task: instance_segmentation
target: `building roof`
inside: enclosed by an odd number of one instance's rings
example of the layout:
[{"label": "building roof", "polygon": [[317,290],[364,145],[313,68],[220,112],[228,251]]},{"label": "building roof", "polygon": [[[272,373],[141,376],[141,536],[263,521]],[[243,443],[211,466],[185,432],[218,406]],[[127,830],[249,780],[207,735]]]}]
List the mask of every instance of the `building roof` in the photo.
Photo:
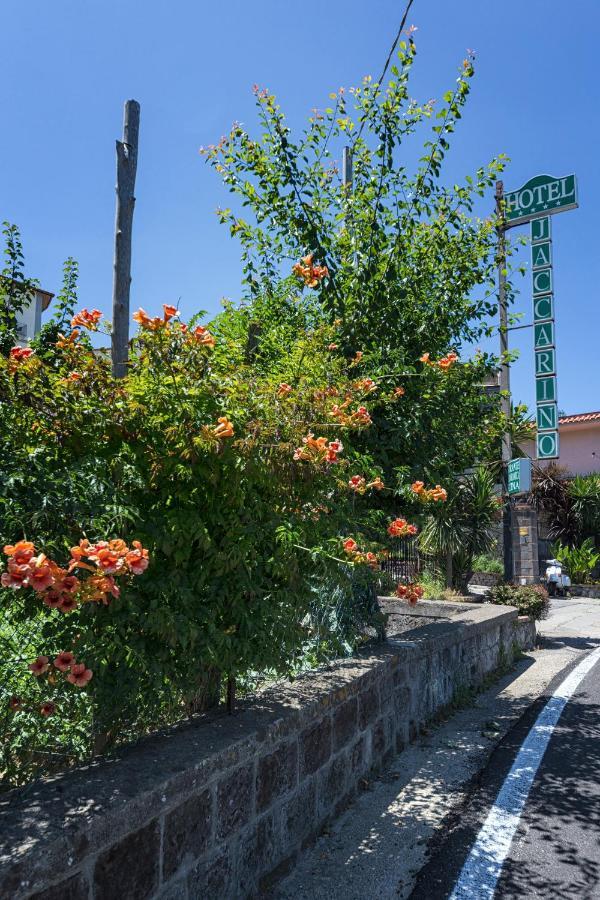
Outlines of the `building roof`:
[{"label": "building roof", "polygon": [[40,288],[36,288],[36,293],[41,296],[42,306],[42,310],[45,311],[48,307],[55,294],[48,291],[44,290]]},{"label": "building roof", "polygon": [[563,425],[583,423],[596,421],[600,422],[600,411],[586,413],[569,415],[559,417],[559,425]]}]

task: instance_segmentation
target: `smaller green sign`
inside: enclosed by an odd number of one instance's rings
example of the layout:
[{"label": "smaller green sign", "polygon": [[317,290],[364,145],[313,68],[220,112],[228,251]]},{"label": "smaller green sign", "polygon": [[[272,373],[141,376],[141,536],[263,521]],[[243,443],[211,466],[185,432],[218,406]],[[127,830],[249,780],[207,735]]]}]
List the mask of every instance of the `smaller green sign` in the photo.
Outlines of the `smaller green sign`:
[{"label": "smaller green sign", "polygon": [[554,348],[548,348],[550,349],[536,350],[535,355],[535,372],[536,376],[552,375],[556,375],[556,353]]},{"label": "smaller green sign", "polygon": [[516,191],[508,192],[505,196],[505,213],[508,224],[513,225],[528,221],[537,217],[545,217],[555,213],[578,207],[576,177],[572,174],[561,178],[557,178],[547,175],[540,175],[533,178]]},{"label": "smaller green sign", "polygon": [[557,403],[545,403],[543,404],[539,404],[536,409],[536,422],[538,431],[556,430],[558,427],[558,418]]},{"label": "smaller green sign", "polygon": [[546,267],[552,265],[552,244],[549,240],[545,242],[540,242],[536,244],[532,244],[531,250],[532,252],[532,267],[534,270]]},{"label": "smaller green sign", "polygon": [[552,268],[548,266],[544,268],[533,271],[533,294],[534,296],[553,292]]},{"label": "smaller green sign", "polygon": [[552,401],[553,402],[557,400],[556,380],[556,376],[545,376],[543,377],[536,377],[536,401],[538,404]]},{"label": "smaller green sign", "polygon": [[525,493],[531,490],[531,459],[527,457],[510,460],[507,467],[507,489],[509,494]]},{"label": "smaller green sign", "polygon": [[534,322],[540,322],[554,318],[554,310],[553,295],[551,294],[536,297],[534,300]]},{"label": "smaller green sign", "polygon": [[534,324],[534,344],[535,350],[553,347],[555,344],[554,321],[547,321],[545,322]]},{"label": "smaller green sign", "polygon": [[532,243],[551,240],[551,220],[549,216],[545,216],[547,217],[531,220],[531,239]]},{"label": "smaller green sign", "polygon": [[551,459],[559,457],[559,434],[557,430],[538,433],[537,438],[537,455],[538,459]]}]

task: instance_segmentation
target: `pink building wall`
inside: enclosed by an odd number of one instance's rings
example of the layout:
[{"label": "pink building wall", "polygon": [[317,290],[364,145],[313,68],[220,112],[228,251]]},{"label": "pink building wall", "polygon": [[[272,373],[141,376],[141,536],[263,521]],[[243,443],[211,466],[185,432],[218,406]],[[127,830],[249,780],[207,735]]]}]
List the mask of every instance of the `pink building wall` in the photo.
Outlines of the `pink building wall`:
[{"label": "pink building wall", "polygon": [[[560,459],[552,461],[568,470],[571,475],[583,475],[593,473],[600,473],[600,412],[595,418],[587,421],[572,422],[567,420],[581,417],[566,417],[566,422],[559,421],[559,443]],[[528,442],[521,447],[525,453],[535,459],[535,446],[533,442]],[[541,461],[536,464],[543,466],[545,462]]]}]

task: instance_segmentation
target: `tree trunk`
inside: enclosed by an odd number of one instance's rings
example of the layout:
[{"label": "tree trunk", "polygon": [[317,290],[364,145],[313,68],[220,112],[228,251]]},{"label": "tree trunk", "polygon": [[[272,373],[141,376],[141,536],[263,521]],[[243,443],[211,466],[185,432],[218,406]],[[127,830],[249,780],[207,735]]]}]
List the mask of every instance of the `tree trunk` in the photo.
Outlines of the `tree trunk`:
[{"label": "tree trunk", "polygon": [[453,554],[449,549],[446,554],[445,577],[446,583],[446,587],[451,589],[453,586]]},{"label": "tree trunk", "polygon": [[132,228],[135,199],[134,193],[137,163],[140,105],[134,100],[129,100],[125,103],[124,114],[123,141],[116,141],[117,165],[115,240],[113,288],[113,323],[111,355],[113,376],[120,378],[126,375],[128,358]]}]

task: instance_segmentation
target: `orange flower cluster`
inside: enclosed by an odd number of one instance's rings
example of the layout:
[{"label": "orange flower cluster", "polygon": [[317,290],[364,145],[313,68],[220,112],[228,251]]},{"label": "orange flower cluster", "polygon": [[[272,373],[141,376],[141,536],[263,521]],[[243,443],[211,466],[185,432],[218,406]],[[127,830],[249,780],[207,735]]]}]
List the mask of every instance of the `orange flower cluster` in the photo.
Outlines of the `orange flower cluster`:
[{"label": "orange flower cluster", "polygon": [[389,535],[393,537],[402,537],[417,534],[418,530],[416,526],[408,523],[404,518],[397,518],[390,523],[387,530]]},{"label": "orange flower cluster", "polygon": [[[24,541],[4,546],[4,553],[8,558],[7,571],[2,574],[0,581],[2,587],[14,589],[29,587],[40,594],[45,605],[65,613],[71,612],[78,607],[78,602],[101,601],[108,604],[108,593],[116,597],[120,593],[113,576],[142,574],[148,566],[149,560],[148,552],[137,540],[130,549],[123,540],[102,541],[92,545],[87,539],[80,541],[79,546],[71,548],[71,560],[66,570],[42,553],[37,555],[32,542]],[[84,580],[70,573],[77,568],[93,573]]]},{"label": "orange flower cluster", "polygon": [[359,494],[364,494],[367,489],[374,489],[378,491],[383,490],[385,486],[381,478],[378,476],[371,482],[367,483],[365,478],[359,475],[355,475],[350,478],[348,485],[349,488]]},{"label": "orange flower cluster", "polygon": [[212,433],[216,438],[221,439],[232,437],[234,436],[234,429],[232,423],[224,416],[218,418],[218,425],[212,429]]},{"label": "orange flower cluster", "polygon": [[277,397],[282,398],[287,396],[292,392],[292,387],[287,383],[284,382],[279,385],[277,392]]},{"label": "orange flower cluster", "polygon": [[400,397],[405,395],[405,388],[401,386],[398,386],[394,388],[394,396],[396,397]]},{"label": "orange flower cluster", "polygon": [[447,491],[438,484],[434,488],[426,489],[422,481],[416,481],[411,485],[411,489],[423,503],[431,501],[438,502],[443,502],[447,500]]},{"label": "orange flower cluster", "polygon": [[338,440],[328,441],[326,437],[315,438],[313,433],[309,433],[303,440],[303,446],[298,448],[294,451],[293,458],[296,460],[303,460],[318,463],[324,462],[335,463],[338,461],[338,456],[343,450],[343,446],[342,442]]},{"label": "orange flower cluster", "polygon": [[374,569],[379,568],[379,560],[378,555],[371,551],[363,552],[359,550],[357,542],[353,538],[348,538],[343,541],[343,549],[350,558],[353,563],[367,565]]},{"label": "orange flower cluster", "polygon": [[[27,667],[38,680],[44,675],[48,675],[49,684],[54,684],[56,680],[55,669],[65,675],[65,679],[70,683],[78,687],[85,687],[93,677],[93,671],[86,667],[85,663],[76,661],[75,655],[70,651],[61,651],[52,662],[53,670],[48,656],[40,655]],[[54,714],[56,710],[56,703],[48,700],[37,707],[40,715],[46,718]],[[27,708],[21,696],[12,695],[8,703],[9,709],[15,712],[22,709]]]},{"label": "orange flower cluster", "polygon": [[9,357],[12,360],[19,361],[24,360],[30,357],[34,352],[31,348],[27,347],[23,348],[16,346],[10,350]]},{"label": "orange flower cluster", "polygon": [[430,360],[430,353],[426,352],[420,358],[420,362],[433,367],[437,367],[443,370],[447,370],[453,366],[457,362],[459,358],[457,354],[453,352],[448,353],[447,355],[443,357],[437,362]]},{"label": "orange flower cluster", "polygon": [[141,328],[147,329],[153,331],[157,331],[167,326],[169,322],[177,313],[177,309],[174,306],[163,304],[163,317],[150,317],[141,307],[134,313],[132,318],[139,324]]},{"label": "orange flower cluster", "polygon": [[96,331],[99,323],[102,317],[102,313],[96,309],[92,310],[91,312],[84,308],[71,319],[71,326],[74,328],[79,326],[87,329],[91,331]]},{"label": "orange flower cluster", "polygon": [[[93,675],[92,670],[87,668],[85,664],[76,662],[74,654],[69,651],[62,651],[53,661],[54,667],[63,673],[70,672],[66,677],[69,682],[77,686],[82,687],[86,685],[91,679]],[[49,658],[46,656],[38,656],[35,661],[27,666],[34,676],[39,677],[47,673],[50,667]]]},{"label": "orange flower cluster", "polygon": [[[216,342],[214,336],[210,334],[206,328],[202,326],[197,326],[189,335],[190,339],[199,344],[205,346],[214,347]],[[188,333],[187,326],[181,325],[181,329],[184,334]]]},{"label": "orange flower cluster", "polygon": [[366,480],[363,476],[357,475],[353,475],[350,479],[348,483],[349,488],[355,492],[363,495],[366,491],[367,486],[366,484]]},{"label": "orange flower cluster", "polygon": [[407,584],[401,583],[398,584],[395,592],[396,596],[402,599],[407,600],[410,605],[416,605],[419,599],[423,598],[424,590],[421,585],[412,582]]},{"label": "orange flower cluster", "polygon": [[[170,330],[170,320],[178,314],[177,308],[171,305],[163,304],[163,317],[150,317],[141,307],[133,315],[133,320],[137,322],[142,329],[153,331]],[[179,323],[179,330],[184,335],[192,342],[211,347],[215,346],[215,339],[204,326],[198,326],[191,332],[185,323]]]},{"label": "orange flower cluster", "polygon": [[361,405],[355,411],[350,413],[346,411],[352,399],[348,396],[343,403],[334,405],[329,414],[338,421],[341,425],[368,426],[372,423],[371,417],[366,407]]},{"label": "orange flower cluster", "polygon": [[323,279],[330,274],[326,266],[313,265],[313,260],[314,254],[310,253],[292,267],[292,272],[304,281],[305,286],[312,288],[316,287]]},{"label": "orange flower cluster", "polygon": [[372,379],[368,378],[364,378],[354,383],[353,387],[357,391],[363,393],[371,393],[377,390],[377,385]]}]

